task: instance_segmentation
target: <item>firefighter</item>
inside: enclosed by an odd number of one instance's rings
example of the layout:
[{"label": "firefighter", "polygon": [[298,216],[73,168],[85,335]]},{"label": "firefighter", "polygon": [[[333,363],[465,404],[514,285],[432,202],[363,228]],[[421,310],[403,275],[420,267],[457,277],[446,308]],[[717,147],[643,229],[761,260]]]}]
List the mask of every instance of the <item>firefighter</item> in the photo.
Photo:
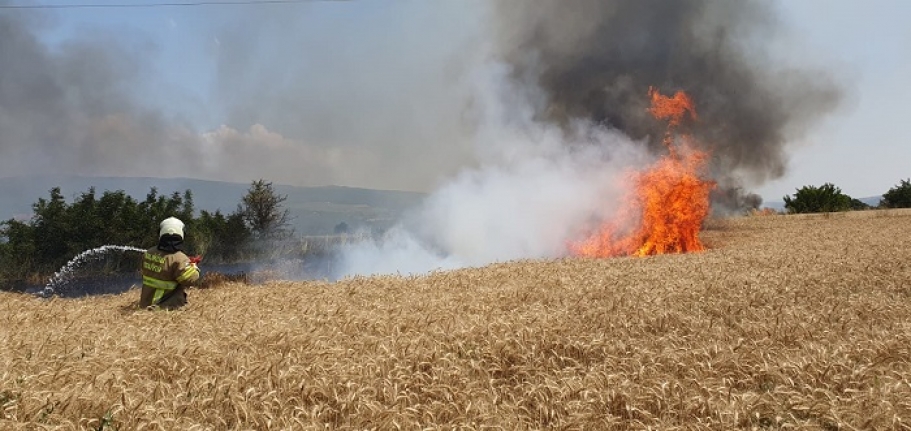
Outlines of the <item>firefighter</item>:
[{"label": "firefighter", "polygon": [[139,306],[141,308],[151,308],[174,309],[184,306],[187,302],[186,287],[192,285],[199,279],[200,275],[197,265],[199,257],[190,258],[182,250],[184,234],[184,223],[176,218],[170,217],[160,222],[159,243],[145,252],[142,264],[142,275],[143,283]]}]

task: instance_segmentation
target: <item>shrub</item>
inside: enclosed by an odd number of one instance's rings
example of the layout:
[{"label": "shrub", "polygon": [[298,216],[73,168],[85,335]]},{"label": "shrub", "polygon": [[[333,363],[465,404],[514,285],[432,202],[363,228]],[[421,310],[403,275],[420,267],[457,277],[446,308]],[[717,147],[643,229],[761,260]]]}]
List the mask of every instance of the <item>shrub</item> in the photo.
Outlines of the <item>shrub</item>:
[{"label": "shrub", "polygon": [[880,202],[879,206],[885,208],[907,208],[911,207],[911,179],[904,180],[901,180],[899,184],[891,188],[888,192],[884,194]]},{"label": "shrub", "polygon": [[826,183],[820,187],[810,186],[805,186],[797,190],[793,198],[790,196],[784,196],[785,207],[789,213],[806,213],[847,211],[853,209],[861,201],[853,202],[856,201],[846,194],[842,193],[841,189],[830,183]]}]

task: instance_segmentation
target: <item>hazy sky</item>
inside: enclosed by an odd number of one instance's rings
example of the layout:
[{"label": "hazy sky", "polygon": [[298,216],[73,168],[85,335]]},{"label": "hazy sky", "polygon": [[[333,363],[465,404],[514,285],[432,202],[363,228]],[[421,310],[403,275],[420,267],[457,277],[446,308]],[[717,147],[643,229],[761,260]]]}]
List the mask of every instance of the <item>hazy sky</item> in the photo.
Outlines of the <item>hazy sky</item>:
[{"label": "hazy sky", "polygon": [[[0,9],[0,37],[19,40],[0,50],[0,176],[46,171],[94,175],[181,176],[244,182],[259,178],[295,185],[331,184],[426,191],[444,183],[464,166],[477,164],[471,134],[474,76],[492,51],[484,29],[487,10],[484,0],[444,1],[384,1],[316,2],[289,5],[47,9],[41,10]],[[911,175],[911,144],[905,118],[911,97],[911,25],[911,2],[900,0],[799,0],[776,2],[776,31],[768,40],[752,41],[768,47],[768,61],[819,71],[820,80],[830,80],[842,89],[841,103],[785,146],[787,168],[782,178],[745,186],[773,202],[803,185],[833,182],[855,198],[877,195]],[[106,3],[101,0],[8,1],[0,4],[59,4]]]},{"label": "hazy sky", "polygon": [[781,195],[793,193],[795,188],[808,184],[836,183],[845,192],[856,197],[874,196],[883,193],[903,179],[911,178],[911,136],[906,125],[911,111],[907,102],[911,97],[911,28],[906,22],[911,13],[911,2],[900,0],[877,0],[860,2],[847,0],[799,0],[781,2],[781,16],[792,28],[792,40],[783,51],[792,56],[808,59],[832,72],[845,85],[846,97],[839,111],[812,129],[804,141],[795,143],[788,175],[757,190],[769,200],[780,200]]}]

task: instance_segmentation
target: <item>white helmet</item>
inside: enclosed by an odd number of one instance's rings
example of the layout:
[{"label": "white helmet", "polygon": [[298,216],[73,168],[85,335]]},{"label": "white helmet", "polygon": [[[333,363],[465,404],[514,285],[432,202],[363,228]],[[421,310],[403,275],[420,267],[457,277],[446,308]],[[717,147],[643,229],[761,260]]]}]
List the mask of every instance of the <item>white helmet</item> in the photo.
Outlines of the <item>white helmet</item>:
[{"label": "white helmet", "polygon": [[183,230],[184,228],[184,223],[180,220],[174,217],[170,217],[160,222],[160,227],[159,238],[167,234],[172,234],[177,235],[183,238],[184,234]]}]

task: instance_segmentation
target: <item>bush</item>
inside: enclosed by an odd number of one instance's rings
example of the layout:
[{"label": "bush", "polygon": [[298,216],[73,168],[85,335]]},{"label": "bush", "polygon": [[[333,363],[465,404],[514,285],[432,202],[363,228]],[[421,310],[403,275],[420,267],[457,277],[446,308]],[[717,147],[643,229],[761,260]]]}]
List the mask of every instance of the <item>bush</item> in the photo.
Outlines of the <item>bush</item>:
[{"label": "bush", "polygon": [[904,180],[901,180],[899,184],[891,188],[888,192],[884,194],[879,206],[885,208],[911,208],[911,179]]},{"label": "bush", "polygon": [[809,186],[805,186],[797,190],[793,198],[790,196],[784,196],[785,207],[789,213],[807,213],[847,211],[856,208],[861,209],[864,204],[841,192],[841,189],[830,183],[826,183],[821,187]]},{"label": "bush", "polygon": [[871,209],[871,206],[862,201],[858,199],[853,199],[852,197],[851,202],[851,210],[866,210]]}]

